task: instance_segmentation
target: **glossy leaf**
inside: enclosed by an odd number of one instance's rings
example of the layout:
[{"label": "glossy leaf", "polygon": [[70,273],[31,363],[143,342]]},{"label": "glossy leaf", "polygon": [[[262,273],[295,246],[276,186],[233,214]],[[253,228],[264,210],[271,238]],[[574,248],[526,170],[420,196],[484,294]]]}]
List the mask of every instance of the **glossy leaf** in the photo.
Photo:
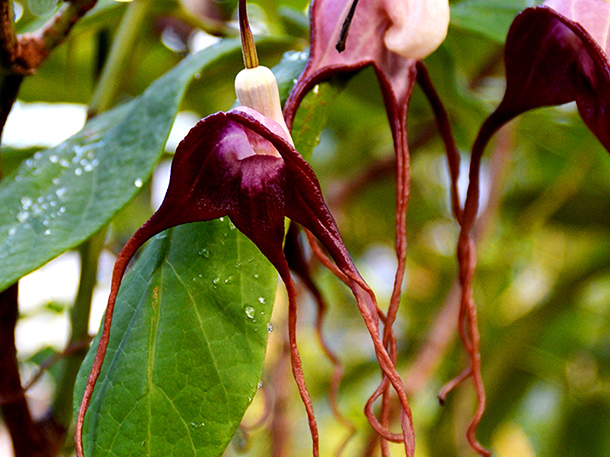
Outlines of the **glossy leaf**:
[{"label": "glossy leaf", "polygon": [[193,77],[209,65],[238,50],[240,45],[234,41],[225,41],[185,60],[150,86],[146,92],[132,101],[100,115],[88,123],[80,132],[57,147],[39,152],[0,183],[0,199],[3,203],[0,213],[0,290],[4,289],[24,275],[34,270],[61,253],[81,243],[110,221],[114,215],[134,197],[149,178],[156,163],[164,150],[165,143],[186,88]]},{"label": "glossy leaf", "polygon": [[[85,424],[85,451],[87,456],[128,455],[167,456],[220,456],[231,438],[256,390],[261,374],[267,339],[267,327],[274,299],[277,274],[254,245],[226,219],[222,221],[189,224],[164,232],[151,241],[124,280],[119,296],[107,355]],[[75,395],[75,409],[79,406],[95,352],[91,350],[80,372]]]}]

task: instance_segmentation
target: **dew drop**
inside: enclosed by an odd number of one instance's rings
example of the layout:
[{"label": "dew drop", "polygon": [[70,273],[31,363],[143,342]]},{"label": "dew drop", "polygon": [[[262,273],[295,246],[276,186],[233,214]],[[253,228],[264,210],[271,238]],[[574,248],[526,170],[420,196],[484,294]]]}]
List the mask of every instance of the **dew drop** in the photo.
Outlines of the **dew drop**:
[{"label": "dew drop", "polygon": [[246,315],[249,319],[254,319],[256,310],[255,309],[254,307],[248,305],[244,307],[244,311]]},{"label": "dew drop", "polygon": [[65,213],[66,212],[66,208],[62,206],[61,208],[60,206],[58,213],[61,214]]},{"label": "dew drop", "polygon": [[259,381],[257,385],[257,389],[261,389],[263,385],[263,382],[261,381]]},{"label": "dew drop", "polygon": [[235,230],[236,228],[236,227],[230,220],[229,223],[229,229],[231,230]]},{"label": "dew drop", "polygon": [[138,188],[141,188],[143,184],[143,181],[139,178],[134,181],[134,185]]},{"label": "dew drop", "polygon": [[81,168],[76,168],[74,172],[76,176],[78,176],[82,175],[83,171]]},{"label": "dew drop", "polygon": [[211,255],[208,249],[204,248],[199,251],[199,255],[205,258],[210,258],[210,254]]},{"label": "dew drop", "polygon": [[45,230],[44,234],[45,236],[49,236],[51,234],[51,230],[50,229],[46,229],[48,230]]},{"label": "dew drop", "polygon": [[65,187],[61,187],[56,190],[55,193],[57,196],[57,197],[61,199],[65,194],[67,190]]},{"label": "dew drop", "polygon": [[220,217],[219,220],[220,222],[224,222],[224,217]]},{"label": "dew drop", "polygon": [[94,167],[92,164],[89,163],[84,166],[84,170],[85,172],[89,172],[93,171]]},{"label": "dew drop", "polygon": [[198,423],[194,422],[192,422],[191,421],[190,426],[196,429],[198,429],[203,427],[206,425],[202,422]]},{"label": "dew drop", "polygon": [[229,284],[233,283],[235,279],[233,275],[229,275],[224,281],[225,284]]},{"label": "dew drop", "polygon": [[218,285],[220,282],[220,277],[217,276],[213,278],[212,282],[214,286]]},{"label": "dew drop", "polygon": [[13,236],[16,232],[16,227],[12,227],[9,231],[8,234],[9,236]]},{"label": "dew drop", "polygon": [[59,184],[60,181],[58,177],[54,178],[53,177],[52,183],[55,185]]},{"label": "dew drop", "polygon": [[25,196],[20,199],[20,201],[22,206],[24,210],[28,210],[31,207],[32,203],[33,203],[31,198],[26,196]]},{"label": "dew drop", "polygon": [[26,222],[29,218],[30,217],[30,213],[26,211],[22,211],[18,213],[16,217],[17,220],[22,223]]},{"label": "dew drop", "polygon": [[61,159],[59,162],[60,166],[64,168],[65,168],[69,167],[70,163],[69,161],[65,159]]},{"label": "dew drop", "polygon": [[267,324],[267,332],[269,333],[273,332],[274,328],[273,324],[270,322],[268,323]]},{"label": "dew drop", "polygon": [[258,298],[259,303],[263,304],[267,303],[266,302],[265,298],[261,296],[261,297]]},{"label": "dew drop", "polygon": [[257,279],[259,278],[259,274],[254,274],[254,278]]},{"label": "dew drop", "polygon": [[59,159],[58,156],[53,154],[49,156],[49,161],[52,163],[57,163]]}]

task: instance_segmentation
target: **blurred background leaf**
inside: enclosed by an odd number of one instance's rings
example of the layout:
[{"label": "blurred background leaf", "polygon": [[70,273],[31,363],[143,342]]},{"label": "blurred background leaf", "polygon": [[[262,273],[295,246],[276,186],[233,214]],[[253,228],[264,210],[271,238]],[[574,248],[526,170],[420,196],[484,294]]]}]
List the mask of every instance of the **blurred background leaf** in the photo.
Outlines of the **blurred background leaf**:
[{"label": "blurred background leaf", "polygon": [[[475,280],[475,296],[480,315],[483,374],[488,394],[488,407],[480,428],[479,439],[499,457],[562,455],[605,457],[610,454],[610,259],[610,161],[607,153],[582,123],[573,105],[531,111],[505,127],[490,145],[483,166],[483,210],[478,247],[479,262]],[[411,151],[411,198],[408,215],[409,256],[404,297],[396,328],[399,341],[399,368],[409,386],[421,350],[429,345],[432,327],[439,326],[449,333],[424,384],[411,393],[419,456],[470,456],[463,436],[475,404],[468,383],[452,394],[442,409],[434,398],[443,384],[461,370],[465,357],[454,332],[457,318],[450,305],[457,269],[455,254],[458,228],[450,213],[448,182],[444,153],[429,106],[419,88],[414,89],[408,120]],[[394,270],[394,175],[392,141],[380,92],[373,70],[364,69],[349,80],[318,87],[327,102],[323,114],[310,119],[305,105],[299,113],[304,123],[325,124],[310,160],[349,249],[365,277],[375,289],[382,305],[388,301]],[[452,2],[452,22],[446,42],[425,61],[451,118],[462,157],[463,194],[470,147],[483,120],[498,105],[504,90],[502,43],[515,13],[534,2],[465,0]],[[139,35],[126,76],[120,83],[120,101],[128,102],[195,49],[196,40],[234,36],[235,1],[184,1],[160,1]],[[268,456],[274,448],[276,416],[288,420],[282,436],[294,457],[312,455],[304,411],[285,362],[285,304],[281,293],[275,306],[263,383],[225,456]],[[29,101],[88,103],[125,5],[103,0],[39,71],[24,83],[19,99]],[[363,324],[347,289],[328,273],[317,267],[315,275],[331,305],[324,333],[347,367],[340,393],[340,408],[358,427],[358,435],[349,443],[345,455],[362,456],[372,434],[362,413],[363,401],[375,389],[380,373]],[[260,45],[261,62],[272,68],[288,50],[298,57],[308,44],[306,0],[258,0],[250,5],[259,35],[273,37]],[[314,304],[304,292],[300,307],[299,341],[306,377],[320,424],[323,455],[331,455],[346,433],[332,416],[327,399],[332,367],[314,341]],[[234,103],[233,78],[242,65],[238,52],[232,54],[198,77],[187,91],[179,110],[188,112],[192,120],[229,107]],[[115,253],[152,212],[151,199],[157,178],[151,184],[143,183],[138,195],[112,219],[106,249]],[[39,152],[36,146],[5,151],[2,162],[9,171]],[[39,22],[26,5],[17,26],[21,31]],[[270,399],[281,402],[281,414],[274,408],[261,427],[249,427],[263,418]],[[299,72],[296,65],[285,73],[284,95]],[[174,149],[168,144],[155,175],[166,168]],[[318,140],[311,137],[301,147],[306,154]],[[36,365],[41,360],[23,355],[24,366]]]}]

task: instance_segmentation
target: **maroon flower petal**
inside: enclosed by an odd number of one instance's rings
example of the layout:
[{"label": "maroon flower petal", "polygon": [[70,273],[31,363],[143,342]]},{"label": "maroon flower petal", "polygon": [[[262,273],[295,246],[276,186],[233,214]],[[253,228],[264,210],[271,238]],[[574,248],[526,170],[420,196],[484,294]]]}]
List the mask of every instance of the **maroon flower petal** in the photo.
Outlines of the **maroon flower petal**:
[{"label": "maroon flower petal", "polygon": [[607,127],[610,123],[610,71],[607,53],[610,48],[608,40],[610,17],[610,4],[600,0],[552,0],[539,7],[526,9],[517,16],[510,28],[506,43],[505,58],[507,88],[502,102],[486,123],[480,135],[479,143],[485,143],[498,128],[512,118],[530,109],[575,101],[583,120],[606,148],[610,151],[610,133]]}]

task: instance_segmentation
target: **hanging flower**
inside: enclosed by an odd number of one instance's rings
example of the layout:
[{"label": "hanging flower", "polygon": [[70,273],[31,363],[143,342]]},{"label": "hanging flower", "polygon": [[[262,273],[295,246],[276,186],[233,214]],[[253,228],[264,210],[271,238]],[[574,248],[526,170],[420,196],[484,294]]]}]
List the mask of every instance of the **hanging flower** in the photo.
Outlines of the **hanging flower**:
[{"label": "hanging flower", "polygon": [[[82,434],[85,415],[105,356],[115,303],[123,276],[131,259],[140,246],[161,231],[186,223],[211,220],[227,216],[239,230],[252,240],[278,271],[287,288],[289,301],[289,335],[293,373],[307,412],[313,443],[313,455],[319,456],[318,432],[312,404],[305,385],[296,339],[296,291],[283,250],[285,217],[308,229],[327,250],[340,272],[341,279],[351,288],[373,342],[382,371],[397,393],[402,405],[404,430],[401,438],[405,443],[407,455],[413,456],[413,438],[410,413],[401,380],[379,334],[379,312],[374,294],[358,273],[340,236],[335,222],[324,201],[319,183],[312,169],[294,148],[280,109],[277,83],[270,69],[259,66],[249,28],[246,21],[242,28],[246,69],[236,77],[236,90],[241,106],[232,110],[211,115],[196,124],[178,146],[172,163],[169,187],[161,206],[124,246],[115,263],[110,294],[99,345],[78,415],[76,427],[77,457],[83,457]],[[240,19],[245,18],[245,1],[240,1]]]},{"label": "hanging flower", "polygon": [[[459,169],[459,155],[453,140],[447,115],[432,85],[426,68],[421,60],[433,52],[445,39],[449,23],[449,2],[445,0],[313,0],[311,7],[311,42],[309,60],[283,108],[287,124],[291,128],[299,105],[307,93],[317,84],[341,73],[351,73],[372,65],[380,84],[392,133],[396,158],[396,252],[398,263],[393,290],[385,322],[383,340],[395,364],[396,358],[396,344],[392,326],[398,311],[406,265],[406,215],[409,198],[410,177],[409,152],[407,138],[407,112],[410,96],[416,81],[420,83],[434,110],[446,148],[451,176],[453,209],[457,219],[462,216],[457,193],[457,181]],[[405,437],[403,420],[403,435],[397,436],[389,433],[389,379],[384,378],[365,406],[367,416],[382,437],[382,454],[388,455],[387,441],[396,441]],[[381,423],[376,422],[372,404],[382,395]],[[475,441],[470,444],[477,450],[483,449]]]}]

